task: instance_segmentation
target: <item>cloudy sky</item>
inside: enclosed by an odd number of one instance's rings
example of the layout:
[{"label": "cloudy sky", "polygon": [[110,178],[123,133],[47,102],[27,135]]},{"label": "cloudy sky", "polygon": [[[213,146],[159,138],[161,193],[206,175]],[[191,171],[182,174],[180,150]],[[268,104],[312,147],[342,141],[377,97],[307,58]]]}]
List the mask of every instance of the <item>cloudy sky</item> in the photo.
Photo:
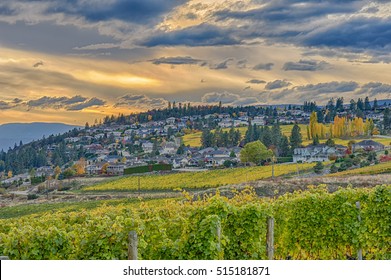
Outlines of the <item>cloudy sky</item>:
[{"label": "cloudy sky", "polygon": [[42,121],[57,121],[73,124],[82,124],[102,118],[108,114],[128,113],[166,106],[168,101],[214,104],[221,100],[225,105],[274,104],[300,103],[311,100],[321,104],[332,97],[343,96],[348,103],[351,98],[366,97],[384,99],[391,98],[391,1],[333,0],[225,0],[0,0],[0,123]]}]

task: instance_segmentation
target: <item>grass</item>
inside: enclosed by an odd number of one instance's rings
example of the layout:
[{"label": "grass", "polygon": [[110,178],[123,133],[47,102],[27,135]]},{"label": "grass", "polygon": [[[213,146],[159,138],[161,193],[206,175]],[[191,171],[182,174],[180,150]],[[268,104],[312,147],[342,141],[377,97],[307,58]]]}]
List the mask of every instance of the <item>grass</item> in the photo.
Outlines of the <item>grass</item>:
[{"label": "grass", "polygon": [[[179,189],[198,189],[223,186],[227,185],[244,183],[268,178],[272,177],[272,166],[258,166],[254,167],[248,167],[229,169],[223,169],[189,173],[179,173],[164,175],[150,175],[140,177],[140,191],[171,191]],[[83,188],[82,191],[138,191],[138,176],[130,176],[113,181]],[[275,165],[274,170],[275,177],[311,169],[315,165],[312,163],[306,163],[304,164],[283,164]]]},{"label": "grass", "polygon": [[326,175],[332,177],[338,176],[357,175],[371,175],[380,174],[391,173],[391,161],[383,163],[381,163],[376,165],[353,169]]}]

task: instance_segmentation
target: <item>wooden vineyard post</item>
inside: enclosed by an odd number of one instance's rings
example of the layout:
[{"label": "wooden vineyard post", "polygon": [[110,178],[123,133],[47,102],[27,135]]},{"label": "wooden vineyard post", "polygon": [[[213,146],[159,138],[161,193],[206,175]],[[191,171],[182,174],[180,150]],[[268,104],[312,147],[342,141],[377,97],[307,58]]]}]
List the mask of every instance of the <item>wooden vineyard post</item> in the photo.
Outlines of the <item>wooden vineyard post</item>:
[{"label": "wooden vineyard post", "polygon": [[269,260],[273,260],[274,256],[274,219],[273,217],[269,217],[267,220],[267,255]]},{"label": "wooden vineyard post", "polygon": [[[360,224],[361,222],[361,218],[360,214],[361,206],[359,201],[356,202],[356,207],[358,210],[359,211],[358,216],[358,220]],[[357,252],[357,258],[358,260],[362,260],[363,259],[362,252],[362,248],[359,248]]]},{"label": "wooden vineyard post", "polygon": [[128,260],[137,260],[138,258],[138,237],[136,231],[130,231],[128,237]]}]

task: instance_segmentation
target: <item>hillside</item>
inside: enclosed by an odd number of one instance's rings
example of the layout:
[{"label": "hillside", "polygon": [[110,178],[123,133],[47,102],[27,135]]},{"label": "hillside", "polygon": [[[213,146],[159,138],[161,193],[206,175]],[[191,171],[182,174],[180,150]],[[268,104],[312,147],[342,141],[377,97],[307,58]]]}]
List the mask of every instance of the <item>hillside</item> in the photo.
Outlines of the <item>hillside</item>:
[{"label": "hillside", "polygon": [[78,126],[74,126],[61,123],[49,123],[36,122],[32,123],[11,123],[0,125],[0,150],[2,149],[6,152],[10,146],[12,148],[15,144],[19,145],[20,141],[24,144],[28,143],[34,140],[38,140],[45,136],[60,134],[64,133],[75,128],[79,128]]}]

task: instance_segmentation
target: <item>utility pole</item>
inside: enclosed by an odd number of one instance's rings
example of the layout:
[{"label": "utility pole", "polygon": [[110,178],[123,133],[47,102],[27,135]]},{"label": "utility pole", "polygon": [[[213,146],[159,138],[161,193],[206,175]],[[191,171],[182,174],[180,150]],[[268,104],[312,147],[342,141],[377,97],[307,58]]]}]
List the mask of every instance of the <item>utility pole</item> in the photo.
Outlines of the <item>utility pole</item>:
[{"label": "utility pole", "polygon": [[276,158],[273,154],[272,161],[272,177],[274,180],[274,167],[276,159]]}]

